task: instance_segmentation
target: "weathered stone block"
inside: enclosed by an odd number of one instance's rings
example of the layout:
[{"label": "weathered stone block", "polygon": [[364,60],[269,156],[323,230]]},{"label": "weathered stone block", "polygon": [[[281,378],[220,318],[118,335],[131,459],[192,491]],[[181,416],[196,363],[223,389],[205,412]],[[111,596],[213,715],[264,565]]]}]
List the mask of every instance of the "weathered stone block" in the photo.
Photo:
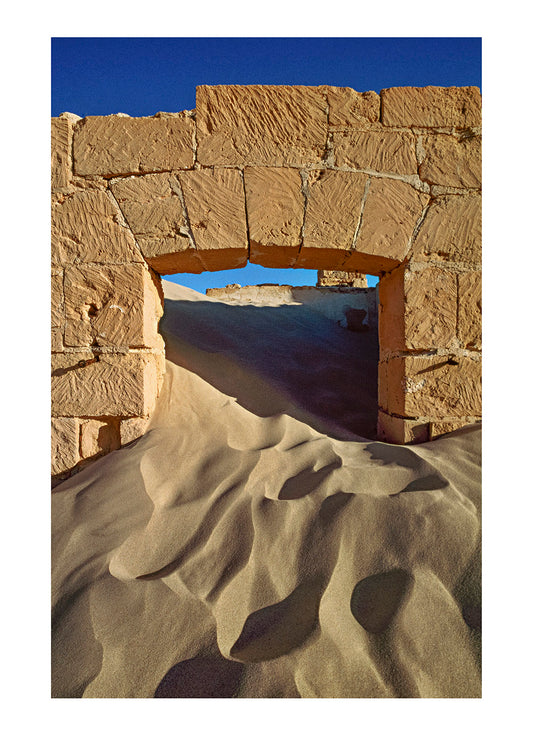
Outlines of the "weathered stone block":
[{"label": "weathered stone block", "polygon": [[105,191],[97,190],[83,190],[70,195],[60,202],[54,202],[52,206],[52,259],[55,264],[63,265],[87,262],[109,262],[114,263],[135,262],[142,263],[142,256],[136,246],[134,237],[130,230],[122,225],[118,209]]},{"label": "weathered stone block", "polygon": [[474,264],[481,263],[481,196],[474,194],[466,195],[445,195],[436,198],[428,209],[412,247],[411,261],[447,261]]},{"label": "weathered stone block", "polygon": [[110,452],[119,448],[121,444],[118,419],[112,417],[105,420],[91,419],[85,419],[80,421],[80,454],[83,459]]},{"label": "weathered stone block", "polygon": [[395,87],[381,90],[382,122],[385,126],[468,128],[481,125],[481,95],[478,87],[444,87],[429,86],[425,87]]},{"label": "weathered stone block", "polygon": [[482,333],[482,294],[481,271],[472,271],[458,274],[458,337],[462,348],[481,349]]},{"label": "weathered stone block", "polygon": [[[197,255],[204,265],[205,269],[225,269],[216,265],[219,249],[221,259],[229,255],[234,263],[246,265],[248,250],[246,216],[243,181],[241,171],[229,168],[215,168],[181,172],[179,176],[189,220],[191,232],[195,241]],[[216,250],[216,254],[207,254],[203,252]]]},{"label": "weathered stone block", "polygon": [[166,275],[184,272],[193,273],[201,273],[207,269],[200,259],[198,254],[194,249],[188,248],[190,240],[180,237],[155,239],[146,237],[139,237],[138,242],[144,258],[151,268],[161,275]]},{"label": "weathered stone block", "polygon": [[78,123],[75,129],[73,142],[74,172],[78,175],[99,175],[110,177],[119,175],[166,171],[192,167],[194,160],[193,138],[194,130],[194,120],[186,114],[179,114],[138,118],[116,115],[87,117]]},{"label": "weathered stone block", "polygon": [[[381,355],[405,350],[405,264],[381,277],[379,285],[379,316],[378,320],[380,351]],[[386,406],[385,402],[379,405]]]},{"label": "weathered stone block", "polygon": [[367,288],[368,286],[366,275],[363,273],[339,271],[335,270],[318,270],[317,279],[317,287],[324,287],[341,286],[359,288]]},{"label": "weathered stone block", "polygon": [[405,342],[400,350],[409,350],[428,349],[448,347],[452,345],[456,334],[457,302],[457,286],[456,275],[452,272],[441,268],[429,267],[423,270],[413,272],[407,269],[404,274],[405,320],[404,324]]},{"label": "weathered stone block", "polygon": [[64,310],[63,287],[63,270],[59,271],[52,271],[51,280],[51,328],[61,328],[64,324]]},{"label": "weathered stone block", "polygon": [[470,419],[466,418],[464,419],[459,419],[450,421],[432,422],[430,424],[430,440],[434,440],[443,435],[457,430],[471,423]]},{"label": "weathered stone block", "polygon": [[350,88],[346,87],[320,86],[319,88],[326,96],[329,108],[328,121],[330,131],[361,127],[379,121],[381,103],[379,94],[373,91],[360,93]]},{"label": "weathered stone block", "polygon": [[322,171],[314,171],[310,174],[308,182],[308,198],[305,219],[304,236],[302,249],[313,248],[339,249],[348,250],[352,249],[355,232],[360,219],[363,197],[368,177],[362,174],[327,170]]},{"label": "weathered stone block", "polygon": [[120,423],[120,442],[122,446],[137,439],[145,433],[149,420],[148,418],[138,417],[122,420]]},{"label": "weathered stone block", "polygon": [[372,178],[364,207],[361,225],[357,237],[355,247],[357,251],[373,256],[378,256],[403,262],[407,254],[409,243],[416,225],[429,200],[427,195],[419,192],[408,184],[398,180],[383,178]]},{"label": "weathered stone block", "polygon": [[436,419],[450,417],[481,416],[481,361],[459,356],[452,358],[457,364],[451,364],[448,356],[417,356],[391,358],[386,365],[387,385],[386,405],[379,405],[390,414],[395,414],[409,418],[428,416]]},{"label": "weathered stone block", "polygon": [[[119,416],[123,417],[148,416],[153,407],[158,393],[159,372],[158,374],[157,354],[132,352],[124,354],[100,354],[98,362],[90,350],[76,352],[68,352],[52,355],[52,415],[82,417]],[[79,361],[86,361],[86,366],[80,366]]]},{"label": "weathered stone block", "polygon": [[470,188],[481,188],[481,137],[470,135],[459,137],[440,134],[435,134],[423,138],[424,157],[420,166],[420,178],[425,182],[449,187]]},{"label": "weathered stone block", "polygon": [[52,418],[51,423],[51,471],[52,475],[61,474],[71,469],[80,461],[79,446],[79,420],[75,418]]},{"label": "weathered stone block", "polygon": [[65,270],[65,342],[67,346],[163,347],[162,341],[157,332],[157,323],[162,314],[161,302],[150,273],[145,267],[137,264],[121,265],[76,265]]},{"label": "weathered stone block", "polygon": [[136,237],[164,238],[180,238],[183,248],[188,248],[190,244],[188,233],[187,222],[182,201],[176,188],[176,177],[170,173],[159,173],[144,176],[123,178],[111,182],[111,191],[117,200],[127,222],[130,228]]},{"label": "weathered stone block", "polygon": [[53,327],[51,330],[51,353],[60,352],[64,350],[63,337],[63,328]]},{"label": "weathered stone block", "polygon": [[249,228],[250,244],[250,260],[255,263],[269,265],[273,257],[281,256],[287,265],[293,264],[296,259],[301,240],[301,234],[304,217],[304,196],[302,192],[302,180],[298,170],[290,168],[275,168],[251,167],[244,170],[244,176],[246,195],[246,205]]},{"label": "weathered stone block", "polygon": [[197,155],[198,161],[205,166],[223,165],[228,166],[262,165],[277,166],[300,166],[321,161],[325,155],[327,138],[327,104],[325,95],[316,87],[294,86],[199,86],[196,91]]},{"label": "weathered stone block", "polygon": [[430,439],[430,423],[426,421],[418,422],[420,421],[393,416],[382,411],[378,411],[378,416],[377,435],[379,439],[389,443],[398,444],[404,444],[426,442]]},{"label": "weathered stone block", "polygon": [[51,186],[52,192],[68,191],[72,178],[72,145],[73,123],[79,119],[78,117],[69,113],[64,113],[59,117],[51,119]]},{"label": "weathered stone block", "polygon": [[354,130],[334,133],[333,140],[335,163],[338,167],[349,167],[361,170],[372,170],[377,172],[394,173],[400,175],[416,175],[418,171],[415,146],[415,136],[410,133],[374,129]]}]

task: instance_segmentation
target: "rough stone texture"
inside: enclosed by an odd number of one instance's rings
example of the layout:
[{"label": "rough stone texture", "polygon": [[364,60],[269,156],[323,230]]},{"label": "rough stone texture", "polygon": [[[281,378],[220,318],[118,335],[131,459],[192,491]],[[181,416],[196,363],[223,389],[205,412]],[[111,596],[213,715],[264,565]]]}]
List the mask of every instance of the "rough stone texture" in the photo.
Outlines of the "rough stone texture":
[{"label": "rough stone texture", "polygon": [[111,183],[111,190],[117,201],[128,225],[137,238],[178,238],[180,242],[180,248],[188,248],[190,244],[188,234],[187,221],[174,174],[168,173],[160,173],[115,180]]},{"label": "rough stone texture", "polygon": [[417,175],[418,167],[416,156],[416,137],[411,133],[382,130],[372,130],[365,129],[339,132],[333,134],[333,144],[336,165],[344,167],[403,175]]},{"label": "rough stone texture", "polygon": [[437,197],[429,207],[412,247],[412,261],[445,261],[469,264],[481,264],[481,198],[479,194],[471,195],[451,195]]},{"label": "rough stone texture", "polygon": [[250,166],[254,165],[277,166],[289,165],[300,166],[321,161],[325,154],[327,138],[327,104],[325,95],[316,87],[294,86],[198,86],[196,92],[197,158],[201,165]]},{"label": "rough stone texture", "polygon": [[[121,354],[100,353],[96,362],[92,351],[84,351],[52,354],[52,415],[80,417],[120,416],[127,417],[148,415],[153,407],[158,390],[157,354],[133,352]],[[86,366],[79,366],[79,361],[87,361]]]},{"label": "rough stone texture", "polygon": [[480,270],[458,274],[458,337],[461,347],[480,350],[482,338],[482,287]]},{"label": "rough stone texture", "polygon": [[198,256],[206,269],[223,269],[228,266],[245,266],[248,257],[247,244],[248,246],[244,191],[242,174],[239,170],[224,168],[210,168],[191,171],[183,171],[179,175],[191,230]]},{"label": "rough stone texture", "polygon": [[145,433],[150,418],[140,417],[133,417],[135,418],[125,419],[120,422],[120,444],[123,445],[127,444],[139,438]]},{"label": "rough stone texture", "polygon": [[366,275],[363,273],[339,271],[335,270],[318,270],[317,277],[317,287],[340,286],[362,288],[367,288],[368,286]]},{"label": "rough stone texture", "polygon": [[52,262],[61,266],[86,262],[112,262],[116,263],[133,262],[143,263],[143,258],[136,245],[134,237],[130,230],[122,225],[118,207],[112,201],[107,192],[99,190],[82,190],[71,195],[60,201],[54,201],[52,207]]},{"label": "rough stone texture", "polygon": [[416,350],[453,347],[456,335],[457,305],[457,277],[454,272],[436,267],[430,267],[412,272],[403,265],[382,278],[379,288],[380,300],[380,345],[382,355],[397,351]]},{"label": "rough stone texture", "polygon": [[139,245],[144,257],[151,268],[161,275],[171,274],[183,272],[200,273],[206,270],[196,251],[187,247],[188,241],[179,237],[158,239],[139,238]]},{"label": "rough stone texture", "polygon": [[472,423],[471,421],[463,419],[457,420],[430,422],[430,440],[436,439],[443,435],[457,430],[468,424]]},{"label": "rough stone texture", "polygon": [[328,118],[329,131],[344,129],[355,128],[379,121],[381,101],[379,94],[373,91],[361,93],[347,87],[320,86],[320,90],[325,93],[329,107]]},{"label": "rough stone texture", "polygon": [[360,217],[363,197],[367,180],[366,175],[328,170],[311,172],[308,181],[308,198],[306,211],[302,252],[309,248],[326,248],[348,250],[352,249],[354,237]]},{"label": "rough stone texture", "polygon": [[443,127],[463,129],[481,125],[481,95],[478,87],[442,87],[429,86],[425,87],[395,87],[381,90],[382,122],[385,126],[427,127]]},{"label": "rough stone texture", "polygon": [[430,438],[431,423],[424,421],[420,422],[415,420],[404,419],[400,417],[390,415],[380,410],[378,413],[378,418],[377,433],[378,439],[391,443],[400,444],[405,444],[427,442]]},{"label": "rough stone texture", "polygon": [[65,270],[65,345],[70,346],[95,346],[158,347],[163,348],[162,338],[157,333],[157,323],[162,313],[160,298],[149,271],[139,264],[120,265],[76,265]]},{"label": "rough stone texture", "polygon": [[52,118],[51,141],[51,188],[53,192],[69,191],[72,178],[72,145],[73,125],[79,117],[64,112],[60,117]]},{"label": "rough stone texture", "polygon": [[298,170],[289,168],[273,168],[251,167],[244,170],[244,177],[246,193],[246,204],[250,241],[250,258],[252,262],[268,266],[278,254],[282,253],[288,264],[294,263],[301,243],[301,233],[304,216],[304,196],[302,192],[302,180]]},{"label": "rough stone texture", "polygon": [[[53,404],[57,478],[89,461],[80,456],[80,449],[94,457],[143,434],[165,372],[162,343],[156,331],[162,307],[157,275],[243,267],[248,259],[270,267],[304,267],[349,275],[376,274],[381,276],[379,393],[383,439],[396,442],[418,442],[474,421],[480,414],[481,264],[481,97],[477,88],[399,88],[360,93],[346,87],[234,86],[200,86],[196,113],[161,114],[147,119],[116,115],[84,118],[66,113],[52,120],[52,300]],[[324,306],[317,288],[298,303]],[[361,305],[353,307],[353,326],[359,326]]]},{"label": "rough stone texture", "polygon": [[424,157],[420,166],[420,179],[430,184],[436,184],[449,187],[468,188],[481,188],[481,137],[468,133],[457,137],[449,135],[437,134],[425,137],[423,141]]},{"label": "rough stone texture", "polygon": [[116,115],[86,117],[76,125],[73,144],[74,170],[77,175],[101,175],[107,177],[121,175],[166,171],[192,167],[194,159],[193,137],[194,129],[194,120],[185,113],[172,115],[138,118]]},{"label": "rough stone texture", "polygon": [[51,471],[52,475],[61,474],[71,469],[80,461],[79,446],[79,420],[76,418],[56,418],[52,417],[51,424]]},{"label": "rough stone texture", "polygon": [[370,255],[376,255],[401,262],[405,257],[416,225],[429,200],[427,195],[419,193],[412,186],[397,180],[385,178],[370,178],[370,186],[364,207],[362,222],[356,240],[355,247],[357,251]]},{"label": "rough stone texture", "polygon": [[81,420],[80,425],[80,454],[83,459],[110,452],[119,448],[121,444],[119,428],[119,420],[114,418],[104,420],[96,419],[91,419]]},{"label": "rough stone texture", "polygon": [[388,361],[386,368],[387,393],[385,405],[380,402],[380,406],[390,414],[394,414],[408,418],[427,416],[436,418],[474,416],[481,416],[481,361],[472,358],[455,356],[456,365],[450,364],[447,356],[434,355],[428,356],[399,356]]}]

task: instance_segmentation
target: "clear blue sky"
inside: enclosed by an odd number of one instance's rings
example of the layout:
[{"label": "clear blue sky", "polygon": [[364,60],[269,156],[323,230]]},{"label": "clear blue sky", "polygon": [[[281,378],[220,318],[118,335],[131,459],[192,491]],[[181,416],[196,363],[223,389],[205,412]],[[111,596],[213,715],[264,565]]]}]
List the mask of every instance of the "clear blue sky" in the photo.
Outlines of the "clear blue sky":
[{"label": "clear blue sky", "polygon": [[[52,117],[68,110],[81,116],[122,112],[134,116],[152,115],[159,111],[175,112],[195,108],[195,86],[202,84],[284,84],[348,86],[358,91],[379,90],[393,86],[481,86],[481,38],[413,38],[403,37],[371,38],[300,37],[172,38],[75,38],[57,37],[52,39]],[[306,270],[272,270],[249,264],[245,269],[197,275],[169,276],[172,280],[204,292],[206,287],[219,287],[235,281],[243,285],[265,282],[289,283],[295,285],[315,285],[317,272]]]}]

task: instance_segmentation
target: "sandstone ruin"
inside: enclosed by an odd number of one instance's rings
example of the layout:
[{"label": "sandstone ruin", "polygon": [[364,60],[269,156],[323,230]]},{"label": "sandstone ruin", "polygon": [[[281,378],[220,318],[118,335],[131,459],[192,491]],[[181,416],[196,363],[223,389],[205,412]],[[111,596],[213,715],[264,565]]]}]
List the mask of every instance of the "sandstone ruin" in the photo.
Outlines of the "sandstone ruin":
[{"label": "sandstone ruin", "polygon": [[159,393],[165,368],[163,340],[156,329],[164,307],[159,275],[243,267],[249,261],[268,267],[293,267],[379,275],[379,336],[380,344],[378,437],[393,444],[426,441],[481,418],[481,96],[477,87],[403,87],[363,93],[331,86],[198,86],[196,110],[134,118],[120,114],[82,118],[65,112],[52,121],[52,475],[61,480],[89,459],[122,446],[143,434]]}]

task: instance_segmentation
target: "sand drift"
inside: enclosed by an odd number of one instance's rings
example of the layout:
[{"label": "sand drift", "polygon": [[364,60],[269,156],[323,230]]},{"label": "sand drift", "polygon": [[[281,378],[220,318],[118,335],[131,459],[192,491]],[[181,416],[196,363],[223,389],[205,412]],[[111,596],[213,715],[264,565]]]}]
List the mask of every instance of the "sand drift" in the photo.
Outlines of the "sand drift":
[{"label": "sand drift", "polygon": [[53,697],[480,697],[480,425],[472,425],[433,442],[415,446],[395,446],[373,440],[377,405],[377,343],[366,333],[352,333],[304,306],[259,307],[220,303],[182,287],[165,283],[165,315],[161,324],[168,354],[165,384],[146,435],[101,459],[56,488],[52,496],[53,630]]}]

